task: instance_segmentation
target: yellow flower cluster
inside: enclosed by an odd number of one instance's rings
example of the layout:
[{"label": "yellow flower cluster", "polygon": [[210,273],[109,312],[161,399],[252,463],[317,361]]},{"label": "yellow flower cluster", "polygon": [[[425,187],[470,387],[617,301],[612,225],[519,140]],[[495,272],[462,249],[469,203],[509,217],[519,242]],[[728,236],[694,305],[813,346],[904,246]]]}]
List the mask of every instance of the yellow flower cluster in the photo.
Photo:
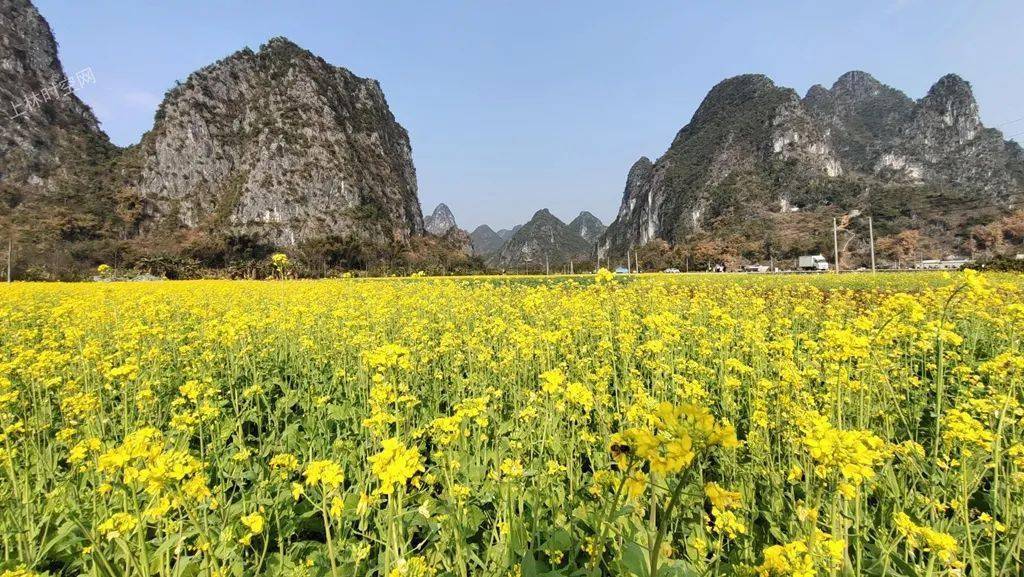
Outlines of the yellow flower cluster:
[{"label": "yellow flower cluster", "polygon": [[[170,510],[179,508],[188,503],[201,503],[208,502],[216,508],[216,502],[211,500],[211,494],[201,462],[184,450],[168,447],[161,432],[151,427],[146,427],[127,435],[119,445],[98,455],[96,460],[97,470],[111,481],[122,483],[133,490],[141,489],[154,499],[145,512],[146,519],[159,520]],[[96,439],[89,439],[72,449],[69,459],[81,460],[98,446]]]},{"label": "yellow flower cluster", "polygon": [[388,573],[388,577],[432,577],[437,574],[437,569],[431,566],[425,561],[423,557],[413,557],[409,559],[400,559],[394,568]]},{"label": "yellow flower cluster", "polygon": [[485,414],[490,395],[462,400],[456,405],[454,415],[436,418],[430,423],[429,428],[435,441],[442,446],[450,445],[460,439],[469,436],[470,432],[467,424],[473,422],[479,427],[486,427],[489,421]]},{"label": "yellow flower cluster", "polygon": [[950,535],[933,529],[929,527],[915,524],[911,518],[905,512],[899,512],[894,515],[893,522],[898,532],[905,540],[909,549],[931,553],[943,564],[947,566],[962,566],[957,560],[958,546],[956,539]]},{"label": "yellow flower cluster", "polygon": [[763,562],[754,569],[759,577],[816,577],[830,570],[838,569],[841,565],[846,547],[845,541],[831,538],[820,531],[815,531],[810,537],[780,545],[773,545],[762,550]]},{"label": "yellow flower cluster", "polygon": [[137,527],[138,523],[137,519],[131,515],[126,513],[115,513],[115,514],[97,526],[96,530],[108,540],[126,537]]},{"label": "yellow flower cluster", "polygon": [[326,492],[337,490],[345,480],[344,470],[341,465],[330,460],[319,460],[310,462],[306,467],[305,472],[306,486],[317,486],[321,488]]},{"label": "yellow flower cluster", "polygon": [[0,287],[0,529],[9,573],[212,575],[426,575],[651,574],[748,575],[971,574],[1011,573],[1024,548],[1015,531],[1024,514],[1024,277],[986,273],[851,275],[617,275],[606,271],[573,277],[336,279],[317,282],[12,283]]},{"label": "yellow flower cluster", "polygon": [[382,452],[370,457],[371,470],[380,482],[378,493],[385,495],[391,495],[397,490],[402,488],[424,470],[422,458],[417,448],[413,447],[406,447],[399,439],[392,438],[382,441]]},{"label": "yellow flower cluster", "polygon": [[826,418],[819,415],[810,415],[804,427],[803,444],[815,464],[814,472],[819,478],[837,474],[841,481],[838,489],[847,498],[853,498],[858,487],[866,480],[874,479],[875,469],[887,459],[890,453],[884,441],[869,431],[836,429]]},{"label": "yellow flower cluster", "polygon": [[610,445],[611,452],[621,468],[626,469],[629,459],[635,456],[648,462],[652,473],[663,475],[676,473],[689,466],[697,452],[716,446],[733,449],[739,445],[732,425],[717,422],[707,409],[687,404],[676,406],[666,402],[659,404],[652,418],[650,427],[628,429],[613,436]]},{"label": "yellow flower cluster", "polygon": [[735,513],[742,505],[741,493],[724,489],[716,483],[710,482],[705,485],[705,494],[711,505],[711,514],[712,518],[711,531],[735,540],[738,536],[748,533],[745,522]]},{"label": "yellow flower cluster", "polygon": [[262,514],[254,512],[247,515],[242,516],[240,521],[246,530],[245,534],[239,539],[239,543],[243,545],[250,545],[252,538],[263,533],[266,521]]},{"label": "yellow flower cluster", "polygon": [[944,441],[950,445],[958,448],[964,457],[971,457],[975,451],[990,452],[995,439],[994,433],[988,430],[976,419],[967,412],[957,409],[952,409],[945,414],[942,433]]}]

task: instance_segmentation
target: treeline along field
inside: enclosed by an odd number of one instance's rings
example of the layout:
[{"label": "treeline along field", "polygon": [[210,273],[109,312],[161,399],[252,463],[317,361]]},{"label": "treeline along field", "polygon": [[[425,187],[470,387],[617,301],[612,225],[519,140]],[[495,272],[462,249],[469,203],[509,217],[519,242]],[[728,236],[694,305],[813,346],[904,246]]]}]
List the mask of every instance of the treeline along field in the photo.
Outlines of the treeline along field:
[{"label": "treeline along field", "polygon": [[349,576],[728,575],[784,576],[847,575],[1017,575],[1024,558],[1024,442],[1022,401],[1024,294],[1019,277],[968,273],[948,274],[759,277],[668,275],[515,280],[436,279],[239,282],[13,284],[0,289],[0,575],[189,576],[269,575]]}]

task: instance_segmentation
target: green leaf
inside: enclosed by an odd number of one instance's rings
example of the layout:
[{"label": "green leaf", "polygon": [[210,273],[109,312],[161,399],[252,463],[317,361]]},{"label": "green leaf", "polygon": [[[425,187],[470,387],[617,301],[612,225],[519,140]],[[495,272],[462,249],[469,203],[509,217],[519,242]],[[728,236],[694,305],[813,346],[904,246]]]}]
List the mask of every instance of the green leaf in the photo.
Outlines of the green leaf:
[{"label": "green leaf", "polygon": [[634,575],[638,577],[649,577],[649,568],[647,562],[647,551],[643,549],[640,545],[630,542],[624,547],[621,557],[621,563],[623,567],[630,575]]},{"label": "green leaf", "polygon": [[566,551],[570,549],[572,545],[572,538],[568,531],[562,529],[558,530],[549,537],[540,548],[541,550],[548,551]]},{"label": "green leaf", "polygon": [[533,555],[532,551],[527,551],[523,556],[521,562],[521,573],[522,577],[538,577],[539,573],[536,560]]}]

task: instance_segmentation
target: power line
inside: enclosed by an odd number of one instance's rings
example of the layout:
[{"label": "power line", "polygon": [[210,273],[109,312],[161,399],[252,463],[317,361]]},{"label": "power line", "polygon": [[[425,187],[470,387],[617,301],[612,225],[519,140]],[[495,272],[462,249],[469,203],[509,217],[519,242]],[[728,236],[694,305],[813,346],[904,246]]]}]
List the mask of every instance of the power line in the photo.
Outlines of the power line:
[{"label": "power line", "polygon": [[999,124],[994,125],[993,128],[997,128],[1005,126],[1019,122],[1023,120],[1024,120],[1024,117],[1020,117],[1010,121]]}]

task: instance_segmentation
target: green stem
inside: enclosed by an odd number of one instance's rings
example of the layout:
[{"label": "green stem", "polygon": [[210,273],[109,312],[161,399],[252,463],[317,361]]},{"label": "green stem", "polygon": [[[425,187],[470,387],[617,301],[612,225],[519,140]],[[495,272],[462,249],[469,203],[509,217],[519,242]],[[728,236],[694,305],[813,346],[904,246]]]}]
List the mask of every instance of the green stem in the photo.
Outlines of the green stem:
[{"label": "green stem", "polygon": [[660,553],[661,546],[671,520],[671,514],[678,501],[684,481],[681,477],[674,489],[670,500],[660,519],[661,523],[651,552],[651,561],[650,565],[651,569],[650,577],[657,577],[658,562]]}]

